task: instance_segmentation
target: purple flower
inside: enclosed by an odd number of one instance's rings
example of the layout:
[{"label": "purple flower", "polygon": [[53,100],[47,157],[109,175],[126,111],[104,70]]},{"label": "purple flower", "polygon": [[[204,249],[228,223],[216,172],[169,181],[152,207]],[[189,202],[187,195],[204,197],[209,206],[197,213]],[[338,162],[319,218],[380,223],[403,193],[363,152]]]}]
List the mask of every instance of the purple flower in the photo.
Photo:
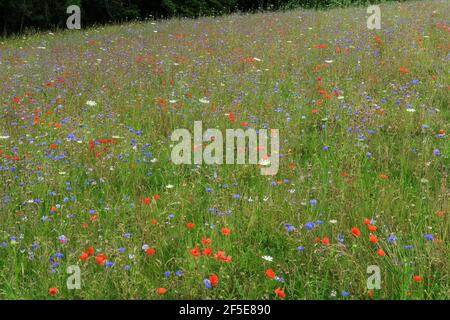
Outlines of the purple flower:
[{"label": "purple flower", "polygon": [[394,244],[396,243],[397,239],[395,235],[391,234],[390,236],[389,234],[388,241],[389,243]]},{"label": "purple flower", "polygon": [[182,277],[184,275],[183,271],[179,270],[177,271],[175,272],[177,273],[175,273],[177,277]]},{"label": "purple flower", "polygon": [[286,229],[288,233],[293,232],[296,228],[292,225],[287,223],[285,224],[284,225],[284,226]]},{"label": "purple flower", "polygon": [[441,154],[440,150],[436,148],[436,149],[433,150],[433,154],[436,156],[440,156]]},{"label": "purple flower", "polygon": [[309,222],[305,224],[305,228],[308,230],[312,230],[315,226],[315,223],[311,222]]},{"label": "purple flower", "polygon": [[429,241],[433,241],[434,238],[432,234],[426,234],[425,237],[426,240]]},{"label": "purple flower", "polygon": [[203,281],[204,284],[207,289],[211,289],[212,288],[212,284],[211,284],[210,280],[205,278]]}]

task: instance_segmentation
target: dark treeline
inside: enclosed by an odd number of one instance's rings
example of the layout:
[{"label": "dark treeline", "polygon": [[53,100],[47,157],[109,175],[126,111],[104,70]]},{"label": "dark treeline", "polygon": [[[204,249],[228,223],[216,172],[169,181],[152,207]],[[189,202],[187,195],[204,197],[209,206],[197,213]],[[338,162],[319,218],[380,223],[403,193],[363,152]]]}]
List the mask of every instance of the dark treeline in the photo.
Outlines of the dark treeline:
[{"label": "dark treeline", "polygon": [[66,21],[69,15],[65,12],[69,5],[78,5],[81,9],[81,25],[84,27],[95,24],[100,24],[138,19],[170,17],[172,16],[193,17],[204,15],[216,15],[238,11],[273,10],[298,7],[313,8],[369,4],[380,1],[368,0],[0,0],[0,34],[6,35],[20,33],[30,30],[50,30],[65,27]]}]

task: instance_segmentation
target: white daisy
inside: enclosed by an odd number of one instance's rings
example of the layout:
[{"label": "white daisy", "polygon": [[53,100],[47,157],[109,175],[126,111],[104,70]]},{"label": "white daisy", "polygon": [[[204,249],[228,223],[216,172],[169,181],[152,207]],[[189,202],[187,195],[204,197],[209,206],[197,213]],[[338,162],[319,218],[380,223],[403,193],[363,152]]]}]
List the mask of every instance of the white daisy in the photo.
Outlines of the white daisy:
[{"label": "white daisy", "polygon": [[265,261],[272,262],[273,261],[273,257],[271,256],[265,255],[261,257],[263,258],[261,259],[267,260]]},{"label": "white daisy", "polygon": [[95,101],[89,100],[86,102],[86,105],[93,107],[97,105],[97,103]]}]

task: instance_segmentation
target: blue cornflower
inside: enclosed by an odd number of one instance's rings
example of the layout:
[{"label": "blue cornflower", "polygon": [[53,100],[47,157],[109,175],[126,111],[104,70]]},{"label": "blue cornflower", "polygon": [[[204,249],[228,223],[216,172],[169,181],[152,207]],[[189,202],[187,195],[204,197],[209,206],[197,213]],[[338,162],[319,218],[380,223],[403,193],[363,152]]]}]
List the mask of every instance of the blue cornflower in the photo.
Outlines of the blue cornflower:
[{"label": "blue cornflower", "polygon": [[432,234],[427,234],[426,233],[425,238],[427,241],[432,241],[434,238]]},{"label": "blue cornflower", "polygon": [[64,254],[59,252],[55,254],[55,256],[57,259],[61,259],[64,258]]},{"label": "blue cornflower", "polygon": [[316,225],[312,222],[309,222],[305,224],[305,228],[308,230],[312,230],[315,226]]},{"label": "blue cornflower", "polygon": [[183,271],[179,270],[177,271],[176,271],[175,275],[178,277],[182,277],[184,275]]},{"label": "blue cornflower", "polygon": [[389,243],[394,244],[396,243],[397,239],[397,237],[395,235],[391,234],[390,236],[389,234],[388,241]]},{"label": "blue cornflower", "polygon": [[286,229],[288,233],[293,232],[296,228],[292,225],[288,223],[287,223],[285,224],[284,225],[284,226]]},{"label": "blue cornflower", "polygon": [[305,249],[305,247],[303,246],[299,246],[295,249],[298,251],[303,252]]},{"label": "blue cornflower", "polygon": [[211,289],[212,288],[212,284],[211,284],[210,280],[205,278],[203,281],[204,284],[207,289]]},{"label": "blue cornflower", "polygon": [[171,272],[169,271],[168,271],[164,272],[164,274],[165,278],[169,278],[171,276]]},{"label": "blue cornflower", "polygon": [[317,205],[318,201],[316,199],[313,199],[309,200],[310,205],[313,207],[315,207]]}]

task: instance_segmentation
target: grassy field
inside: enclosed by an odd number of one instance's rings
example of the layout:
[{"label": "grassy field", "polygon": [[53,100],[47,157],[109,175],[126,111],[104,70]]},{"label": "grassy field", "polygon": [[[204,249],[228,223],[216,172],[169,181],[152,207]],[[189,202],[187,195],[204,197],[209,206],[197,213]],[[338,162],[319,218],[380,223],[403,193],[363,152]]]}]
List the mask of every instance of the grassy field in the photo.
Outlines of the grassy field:
[{"label": "grassy field", "polygon": [[[177,19],[41,34],[4,40],[0,44],[0,265],[0,299],[450,299],[449,224],[450,113],[449,109],[450,13],[448,2],[439,0],[381,4],[381,30],[368,30],[366,8],[335,9],[327,11],[295,11],[201,18],[197,20]],[[203,120],[203,128],[271,128],[280,130],[280,166],[277,176],[262,176],[257,165],[176,165],[171,162],[171,133],[178,128],[192,129],[195,120]],[[81,267],[81,289],[71,291],[66,285],[69,265]],[[367,289],[368,266],[380,267],[381,289]]]}]

